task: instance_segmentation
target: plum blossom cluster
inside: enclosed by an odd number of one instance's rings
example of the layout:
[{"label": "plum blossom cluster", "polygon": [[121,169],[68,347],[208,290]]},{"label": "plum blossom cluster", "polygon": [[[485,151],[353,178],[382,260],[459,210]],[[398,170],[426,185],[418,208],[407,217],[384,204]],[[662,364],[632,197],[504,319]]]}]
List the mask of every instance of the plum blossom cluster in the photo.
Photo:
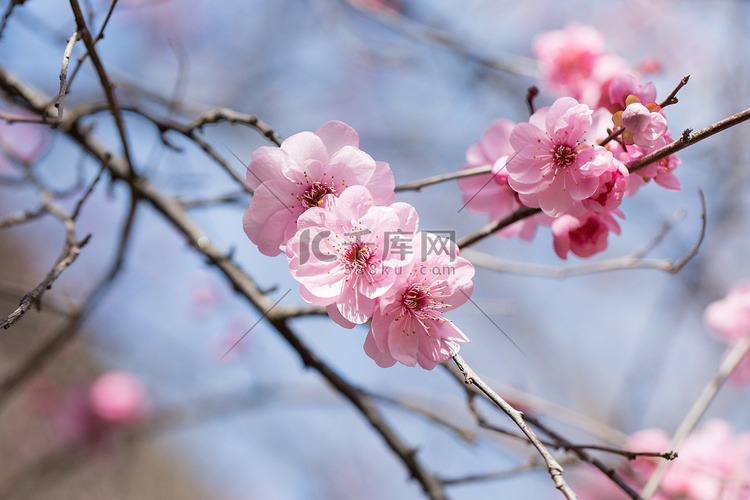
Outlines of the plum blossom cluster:
[{"label": "plum blossom cluster", "polygon": [[[677,451],[679,455],[671,463],[660,483],[659,489],[651,498],[655,500],[745,500],[750,498],[750,432],[736,433],[728,422],[718,419],[712,419],[703,424],[701,428],[688,435]],[[579,492],[581,500],[606,498],[615,500],[629,498],[597,470],[585,473]],[[664,452],[670,449],[670,436],[661,429],[645,429],[629,436],[625,449],[634,452]],[[618,470],[628,483],[639,489],[643,487],[658,465],[659,458],[640,456]]]},{"label": "plum blossom cluster", "polygon": [[376,161],[359,149],[359,137],[351,127],[339,121],[329,121],[316,132],[303,132],[285,139],[280,148],[262,147],[253,152],[246,180],[255,193],[243,219],[245,232],[264,254],[271,256],[285,252],[291,274],[300,284],[300,294],[309,304],[326,307],[331,320],[347,328],[371,322],[364,346],[366,352],[379,366],[386,367],[397,363],[430,369],[454,356],[468,339],[444,314],[467,301],[472,291],[473,266],[458,255],[454,237],[418,232],[419,218],[413,206],[395,200],[393,175],[387,163]]},{"label": "plum blossom cluster", "polygon": [[525,241],[532,240],[539,225],[551,226],[555,251],[560,258],[566,259],[569,252],[585,259],[606,249],[609,232],[620,234],[620,227],[615,217],[625,218],[619,208],[623,198],[632,196],[650,180],[669,190],[680,190],[680,183],[672,172],[681,161],[674,155],[630,173],[627,164],[673,142],[661,107],[655,102],[656,90],[653,82],[643,83],[637,71],[629,68],[621,59],[604,51],[603,36],[590,27],[571,25],[565,29],[539,35],[534,41],[534,50],[540,66],[544,87],[567,94],[533,113],[529,121],[516,124],[503,119],[494,122],[478,142],[467,150],[465,168],[489,166],[491,173],[458,179],[467,208],[474,213],[487,214],[491,221],[502,219],[522,207],[540,208],[541,213],[515,223],[496,233],[503,238],[518,236]]},{"label": "plum blossom cluster", "polygon": [[[727,293],[726,297],[709,305],[704,312],[704,323],[718,337],[729,345],[734,345],[743,338],[750,339],[750,282],[745,281],[738,283]],[[745,385],[750,384],[750,355],[746,354],[741,360],[729,376],[730,381],[738,385]]]}]

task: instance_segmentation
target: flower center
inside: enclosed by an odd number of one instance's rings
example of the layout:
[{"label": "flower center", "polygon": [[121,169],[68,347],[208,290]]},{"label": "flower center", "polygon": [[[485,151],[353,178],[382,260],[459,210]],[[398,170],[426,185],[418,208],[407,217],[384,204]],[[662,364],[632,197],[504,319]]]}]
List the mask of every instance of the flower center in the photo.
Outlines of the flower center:
[{"label": "flower center", "polygon": [[403,295],[403,305],[413,312],[421,311],[427,307],[433,300],[427,288],[421,283],[416,283],[411,285]]},{"label": "flower center", "polygon": [[561,144],[556,146],[552,153],[554,160],[558,167],[562,168],[566,168],[574,164],[577,154],[574,148],[564,144]]},{"label": "flower center", "polygon": [[368,267],[373,256],[372,251],[366,242],[358,241],[349,244],[344,253],[344,258],[346,267],[349,272],[353,271],[357,274],[364,274]]},{"label": "flower center", "polygon": [[316,182],[311,184],[301,197],[299,197],[300,200],[305,209],[319,206],[324,196],[328,194],[335,194],[335,191],[326,184],[320,182]]}]

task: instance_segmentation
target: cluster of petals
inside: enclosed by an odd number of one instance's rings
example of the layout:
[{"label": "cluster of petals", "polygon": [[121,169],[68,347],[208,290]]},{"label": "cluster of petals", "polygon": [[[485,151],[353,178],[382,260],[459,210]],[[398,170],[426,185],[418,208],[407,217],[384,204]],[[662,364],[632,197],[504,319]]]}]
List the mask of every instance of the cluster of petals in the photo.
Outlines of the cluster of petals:
[{"label": "cluster of petals", "polygon": [[533,52],[539,64],[543,86],[556,93],[570,96],[592,107],[597,107],[608,97],[607,90],[611,82],[617,77],[628,71],[628,65],[619,57],[606,52],[603,34],[592,27],[573,23],[561,30],[551,31],[538,35],[533,42]]},{"label": "cluster of petals", "polygon": [[286,244],[286,253],[291,274],[300,284],[300,294],[309,304],[327,307],[331,318],[343,326],[365,323],[370,318],[375,307],[375,299],[381,296],[391,288],[398,278],[395,270],[404,263],[405,256],[388,250],[389,236],[403,234],[405,238],[411,238],[418,226],[418,217],[415,209],[409,204],[397,202],[388,206],[377,206],[368,189],[362,186],[352,186],[343,191],[338,197],[329,194],[323,206],[311,208],[301,215],[297,223],[298,231]]},{"label": "cluster of petals", "polygon": [[609,232],[620,235],[620,227],[613,215],[623,216],[619,209],[612,212],[598,213],[589,212],[579,217],[567,214],[563,215],[552,222],[551,227],[553,238],[553,246],[556,253],[561,259],[567,259],[568,251],[581,258],[588,258],[607,249]]},{"label": "cluster of petals", "polygon": [[516,125],[510,135],[510,142],[515,152],[506,165],[509,186],[519,193],[523,205],[541,208],[544,213],[552,217],[557,217],[569,211],[573,206],[595,194],[600,188],[599,176],[619,166],[613,155],[605,148],[587,142],[586,135],[592,124],[592,109],[570,97],[558,98],[550,107],[542,108],[533,114],[528,122]]},{"label": "cluster of petals", "polygon": [[330,195],[321,206],[312,208],[299,217],[297,233],[287,242],[286,253],[291,274],[300,284],[300,294],[308,303],[326,307],[332,320],[347,328],[373,320],[365,345],[365,352],[382,367],[392,366],[397,361],[408,366],[419,365],[427,370],[451,358],[468,338],[442,314],[467,301],[472,291],[473,265],[458,256],[455,243],[448,239],[441,241],[437,251],[429,251],[424,246],[426,233],[417,233],[418,215],[410,204],[397,202],[388,206],[377,206],[366,187],[352,185],[337,197]]},{"label": "cluster of petals", "polygon": [[539,63],[542,87],[566,95],[533,113],[529,120],[516,125],[506,120],[496,120],[478,142],[467,149],[465,169],[483,167],[491,172],[460,178],[458,182],[463,194],[464,205],[473,213],[487,214],[491,221],[499,221],[525,207],[539,208],[541,213],[514,223],[497,232],[500,237],[518,236],[525,241],[532,240],[539,225],[551,225],[555,251],[563,260],[570,253],[585,259],[606,249],[609,232],[620,233],[620,227],[614,216],[625,218],[619,210],[622,202],[652,180],[661,187],[676,191],[682,187],[673,170],[681,163],[675,154],[631,171],[627,165],[673,142],[661,107],[655,103],[656,88],[653,82],[642,82],[634,69],[628,67],[620,58],[606,52],[603,35],[593,28],[572,23],[563,29],[538,35],[534,41],[534,53]]},{"label": "cluster of petals", "polygon": [[410,367],[417,364],[426,369],[431,369],[458,354],[460,343],[469,342],[465,334],[448,319],[444,317],[444,313],[466,302],[473,291],[472,278],[475,270],[470,263],[457,255],[455,244],[448,239],[443,240],[447,251],[427,255],[424,259],[420,257],[426,254],[422,245],[423,239],[421,233],[415,237],[415,257],[399,271],[404,277],[379,299],[373,315],[371,327],[365,342],[365,352],[381,367],[393,366],[397,361]]},{"label": "cluster of petals", "polygon": [[264,255],[275,256],[282,252],[286,243],[297,231],[297,219],[308,209],[320,206],[329,194],[338,196],[349,186],[367,186],[375,203],[379,205],[388,205],[395,202],[393,175],[387,163],[376,161],[369,155],[359,149],[359,137],[351,127],[340,121],[328,121],[315,132],[301,132],[286,139],[279,148],[267,146],[257,148],[252,154],[252,161],[248,167],[246,178],[248,186],[254,190],[254,195],[243,217],[243,228],[248,237]]},{"label": "cluster of petals", "polygon": [[[736,433],[730,423],[720,419],[707,420],[698,430],[688,435],[676,451],[678,455],[670,464],[656,492],[651,498],[657,500],[745,500],[750,498],[750,432]],[[629,498],[598,470],[585,473],[585,483],[575,489],[582,500],[591,500],[603,498],[615,500]],[[625,446],[626,450],[644,453],[660,453],[672,450],[670,436],[661,429],[647,429],[631,434]],[[639,456],[618,471],[626,481],[638,489],[643,487],[658,465],[661,458]]]},{"label": "cluster of petals", "polygon": [[[724,298],[708,305],[704,312],[704,322],[708,329],[715,333],[715,335],[731,346],[743,338],[750,339],[750,282],[744,281],[736,284],[727,294]],[[746,354],[730,375],[730,380],[734,383],[740,385],[750,384],[750,355]]]},{"label": "cluster of petals", "polygon": [[622,138],[625,145],[635,144],[643,148],[653,148],[657,143],[667,132],[667,122],[661,111],[660,106],[653,102],[643,105],[635,95],[631,95],[626,99],[627,107],[622,111],[616,112],[613,116],[613,123],[617,126],[624,127]]},{"label": "cluster of petals", "polygon": [[[482,136],[479,142],[469,147],[466,154],[466,163],[462,170],[491,165],[491,173],[470,176],[457,179],[463,195],[464,206],[472,213],[487,214],[490,222],[502,219],[510,215],[523,206],[520,201],[517,193],[508,185],[508,173],[505,168],[507,160],[513,152],[509,139],[515,124],[509,120],[499,119],[492,123]],[[552,219],[544,214],[537,214],[521,220],[495,233],[498,237],[509,238],[517,236],[524,241],[530,241],[534,238],[538,225],[549,225]]]},{"label": "cluster of petals", "polygon": [[433,235],[429,249],[424,248],[425,233],[417,233],[419,218],[413,206],[395,200],[393,175],[387,163],[375,161],[358,147],[359,139],[354,129],[341,122],[331,120],[314,132],[298,133],[284,141],[279,148],[263,147],[254,150],[246,181],[255,194],[243,217],[243,228],[262,253],[271,256],[284,252],[292,275],[300,284],[300,294],[309,304],[326,307],[329,318],[347,328],[373,321],[366,341],[365,352],[381,366],[390,366],[398,362],[410,366],[419,365],[428,369],[451,358],[468,338],[442,314],[464,303],[471,293],[474,270],[469,262],[459,257],[455,243]]}]

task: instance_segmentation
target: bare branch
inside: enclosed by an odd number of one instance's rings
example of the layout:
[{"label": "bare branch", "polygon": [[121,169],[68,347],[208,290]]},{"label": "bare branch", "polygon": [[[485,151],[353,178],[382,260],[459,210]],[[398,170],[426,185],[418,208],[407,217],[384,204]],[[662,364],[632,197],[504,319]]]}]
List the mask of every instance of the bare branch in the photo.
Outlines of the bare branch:
[{"label": "bare branch", "polygon": [[660,242],[668,231],[676,224],[677,216],[666,223],[655,237],[642,248],[630,255],[624,257],[604,260],[570,267],[558,267],[542,266],[504,260],[488,254],[471,249],[462,250],[461,256],[478,266],[500,272],[525,275],[560,278],[626,269],[653,269],[675,274],[681,270],[697,253],[705,237],[706,223],[706,208],[703,193],[699,191],[702,209],[701,216],[701,229],[698,240],[683,257],[674,262],[668,259],[643,259],[647,254]]},{"label": "bare branch", "polygon": [[460,170],[455,172],[433,176],[420,180],[399,185],[395,187],[395,191],[406,191],[410,190],[419,191],[422,187],[450,180],[489,173],[492,171],[492,165],[484,165]]},{"label": "bare branch", "polygon": [[[75,17],[79,32],[82,38],[98,76],[115,122],[123,149],[123,153],[127,164],[128,171],[130,176],[134,175],[132,162],[124,123],[122,118],[122,114],[114,93],[114,85],[109,79],[102,63],[95,48],[95,43],[87,27],[77,0],[70,0],[70,4]],[[113,9],[116,2],[112,2]]]},{"label": "bare branch", "polygon": [[530,442],[539,452],[546,464],[548,472],[556,486],[565,497],[572,500],[577,498],[575,494],[565,481],[562,475],[564,471],[562,467],[550,453],[524,421],[522,413],[518,411],[505,401],[474,372],[463,359],[460,355],[456,354],[453,359],[461,372],[463,373],[466,384],[475,386],[489,399],[506,413],[527,437]]},{"label": "bare branch", "polygon": [[62,251],[55,264],[41,283],[23,297],[19,306],[9,315],[0,321],[0,328],[7,329],[17,320],[34,304],[39,308],[41,303],[41,299],[45,291],[51,288],[53,284],[64,270],[68,268],[77,258],[81,250],[88,242],[91,235],[86,236],[83,240],[78,241],[75,234],[75,224],[74,220],[63,212],[48,199],[44,203],[44,211],[52,214],[58,217],[63,221],[66,232],[66,239]]}]

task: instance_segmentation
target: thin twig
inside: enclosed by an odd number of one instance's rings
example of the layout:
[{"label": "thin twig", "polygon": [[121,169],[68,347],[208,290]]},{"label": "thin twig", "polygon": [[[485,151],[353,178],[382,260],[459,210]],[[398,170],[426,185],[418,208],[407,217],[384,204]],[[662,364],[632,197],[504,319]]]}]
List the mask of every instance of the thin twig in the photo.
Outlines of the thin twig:
[{"label": "thin twig", "polygon": [[527,437],[530,442],[538,451],[544,460],[549,474],[556,486],[566,498],[571,499],[577,498],[575,494],[565,481],[562,475],[564,471],[562,467],[550,453],[524,421],[523,414],[515,409],[504,400],[473,371],[463,359],[460,355],[457,354],[452,358],[464,376],[465,383],[468,385],[474,385],[488,398],[508,415]]},{"label": "thin twig", "polygon": [[643,259],[675,224],[676,217],[666,223],[655,237],[642,248],[630,255],[618,258],[610,259],[568,267],[560,267],[542,266],[504,260],[488,254],[469,248],[462,251],[461,255],[475,265],[496,271],[512,274],[560,278],[572,276],[576,276],[627,269],[652,269],[659,270],[672,274],[678,273],[696,255],[704,240],[706,227],[706,208],[704,194],[699,190],[702,208],[701,215],[701,230],[697,241],[681,258],[674,262],[668,259]]},{"label": "thin twig", "polygon": [[54,105],[58,111],[57,122],[61,121],[63,117],[65,99],[68,92],[68,86],[67,75],[69,60],[75,43],[79,38],[78,30],[74,30],[71,36],[68,40],[64,53],[60,76],[59,75],[60,85],[57,102]]},{"label": "thin twig", "polygon": [[402,184],[395,187],[395,191],[410,191],[408,190],[418,191],[423,187],[442,182],[455,179],[489,173],[492,171],[492,165],[483,165],[469,168],[446,174],[442,174],[411,182]]},{"label": "thin twig", "polygon": [[50,288],[60,275],[64,271],[76,260],[81,250],[88,242],[91,235],[87,236],[79,242],[76,237],[74,220],[66,214],[48,199],[44,203],[44,210],[58,217],[63,221],[66,232],[66,238],[62,251],[55,264],[41,283],[23,297],[18,307],[6,317],[0,321],[0,328],[8,329],[14,323],[33,305],[40,307],[42,296]]}]

